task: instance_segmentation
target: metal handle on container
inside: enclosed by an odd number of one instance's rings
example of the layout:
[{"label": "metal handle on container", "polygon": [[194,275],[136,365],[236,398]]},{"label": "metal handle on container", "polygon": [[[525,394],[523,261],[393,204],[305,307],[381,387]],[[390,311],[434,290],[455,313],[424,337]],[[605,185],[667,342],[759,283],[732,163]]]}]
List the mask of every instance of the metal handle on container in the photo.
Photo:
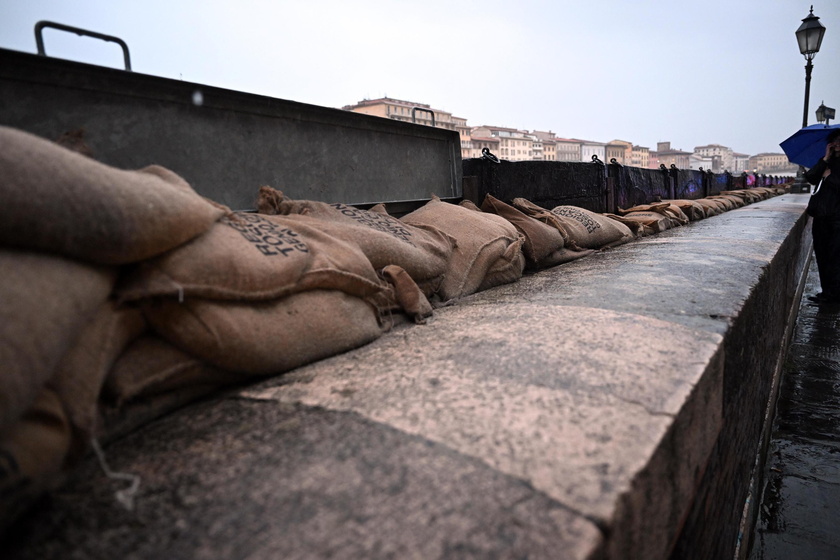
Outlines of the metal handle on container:
[{"label": "metal handle on container", "polygon": [[121,47],[123,51],[125,67],[125,71],[131,71],[130,56],[127,44],[120,38],[66,25],[58,23],[43,20],[36,23],[35,28],[35,32],[38,55],[46,56],[44,46],[42,30],[46,27],[48,27],[63,31],[74,33],[80,36],[87,36],[109,42],[117,43]]},{"label": "metal handle on container", "polygon": [[435,120],[435,115],[433,111],[419,107],[412,107],[412,122],[416,124],[416,112],[419,111],[431,114],[432,127],[436,127]]}]

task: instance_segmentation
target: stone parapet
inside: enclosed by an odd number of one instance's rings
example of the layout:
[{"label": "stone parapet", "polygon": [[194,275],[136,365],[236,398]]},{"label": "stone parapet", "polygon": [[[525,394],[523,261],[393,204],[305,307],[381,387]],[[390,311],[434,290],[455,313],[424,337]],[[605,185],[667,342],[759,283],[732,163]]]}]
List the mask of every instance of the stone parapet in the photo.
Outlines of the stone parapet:
[{"label": "stone parapet", "polygon": [[112,468],[141,476],[135,511],[125,511],[109,495],[115,489],[91,458],[15,540],[12,558],[85,555],[89,557],[296,558],[732,558],[777,386],[777,374],[811,251],[805,195],[776,197],[546,270],[441,307],[425,325],[400,324],[369,345],[179,411],[113,443],[106,451]]}]

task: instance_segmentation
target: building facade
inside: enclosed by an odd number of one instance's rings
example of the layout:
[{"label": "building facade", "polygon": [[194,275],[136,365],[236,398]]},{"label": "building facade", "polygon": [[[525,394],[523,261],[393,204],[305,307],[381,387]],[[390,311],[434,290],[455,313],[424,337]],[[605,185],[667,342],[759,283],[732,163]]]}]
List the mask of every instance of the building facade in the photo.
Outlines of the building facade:
[{"label": "building facade", "polygon": [[735,172],[734,157],[734,153],[731,148],[717,144],[712,144],[704,146],[696,146],[693,153],[703,156],[710,157],[719,162],[716,166],[712,168],[712,172],[719,173],[723,171]]},{"label": "building facade", "polygon": [[749,158],[747,171],[762,174],[794,174],[798,171],[798,166],[790,162],[785,154],[781,153],[760,153]]},{"label": "building facade", "polygon": [[670,168],[672,164],[679,169],[690,169],[690,159],[691,153],[671,148],[670,142],[658,142],[655,156],[659,166],[663,165]]},{"label": "building facade", "polygon": [[616,140],[606,143],[559,137],[552,131],[528,131],[505,127],[490,126],[470,127],[466,118],[458,117],[447,111],[433,108],[429,105],[386,97],[366,100],[343,107],[344,110],[457,131],[459,135],[462,159],[481,157],[482,148],[486,148],[499,158],[511,161],[546,161],[591,162],[594,156],[606,164],[613,160],[623,165],[644,168],[657,168],[661,165],[683,169],[703,169],[719,173],[726,171],[735,174],[745,171],[772,174],[795,173],[798,167],[791,164],[783,154],[767,153],[752,156],[736,153],[729,147],[716,144],[695,147],[693,153],[672,149],[669,142],[658,142],[656,151],[622,140]]}]

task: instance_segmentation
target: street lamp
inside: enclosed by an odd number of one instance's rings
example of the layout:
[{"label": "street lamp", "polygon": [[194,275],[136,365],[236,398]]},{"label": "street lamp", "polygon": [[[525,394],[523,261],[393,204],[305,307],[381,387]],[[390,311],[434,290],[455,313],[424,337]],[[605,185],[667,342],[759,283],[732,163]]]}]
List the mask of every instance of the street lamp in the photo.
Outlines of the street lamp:
[{"label": "street lamp", "polygon": [[806,79],[805,96],[803,118],[803,127],[807,127],[807,117],[809,101],[811,73],[813,67],[812,62],[815,55],[819,50],[825,33],[826,28],[819,22],[819,17],[813,15],[813,6],[811,6],[809,15],[801,21],[802,23],[795,33],[799,46],[800,51],[805,57],[807,62],[806,67]]},{"label": "street lamp", "polygon": [[[810,91],[810,84],[813,58],[819,50],[826,28],[819,22],[819,18],[813,15],[813,6],[811,6],[809,15],[802,20],[802,24],[795,32],[800,51],[806,58],[805,96],[802,128],[806,127],[808,123],[808,111]],[[810,186],[804,178],[804,168],[800,164],[792,192],[810,192]]]},{"label": "street lamp", "polygon": [[825,120],[825,125],[828,126],[831,119],[835,118],[835,108],[826,107],[822,101],[820,105],[816,111],[816,117],[817,121],[821,123]]}]

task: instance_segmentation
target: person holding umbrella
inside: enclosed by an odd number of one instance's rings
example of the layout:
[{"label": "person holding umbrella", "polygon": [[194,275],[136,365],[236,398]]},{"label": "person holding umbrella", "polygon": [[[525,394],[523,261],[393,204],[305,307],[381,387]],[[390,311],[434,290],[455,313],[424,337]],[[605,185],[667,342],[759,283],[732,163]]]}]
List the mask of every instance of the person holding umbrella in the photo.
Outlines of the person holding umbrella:
[{"label": "person holding umbrella", "polygon": [[805,179],[810,183],[817,186],[809,201],[807,212],[813,217],[812,230],[814,251],[818,268],[822,292],[808,298],[817,303],[840,304],[840,129],[830,130],[826,140],[824,155],[805,174]]}]

